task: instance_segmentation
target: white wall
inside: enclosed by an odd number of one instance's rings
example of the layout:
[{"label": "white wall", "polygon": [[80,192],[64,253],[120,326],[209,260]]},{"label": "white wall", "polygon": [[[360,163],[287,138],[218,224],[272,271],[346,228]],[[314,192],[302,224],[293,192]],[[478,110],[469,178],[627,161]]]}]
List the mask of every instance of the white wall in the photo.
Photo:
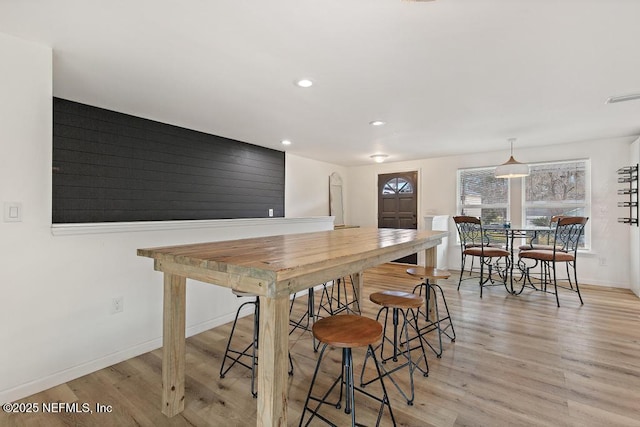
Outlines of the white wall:
[{"label": "white wall", "polygon": [[[640,227],[636,226],[630,226],[630,287],[633,292],[640,297]],[[623,166],[629,166],[640,163],[640,138],[632,143],[630,151],[630,159],[629,163]]]},{"label": "white wall", "polygon": [[[524,162],[537,162],[583,158],[591,158],[591,183],[592,209],[589,222],[592,242],[591,252],[580,254],[579,267],[579,280],[583,283],[630,288],[630,257],[628,249],[630,243],[629,226],[617,223],[617,218],[622,213],[618,206],[616,169],[629,164],[630,137],[610,140],[585,141],[532,149],[520,148],[515,153],[518,160]],[[492,166],[503,162],[509,154],[502,151],[404,162],[376,164],[350,168],[348,172],[348,200],[352,223],[363,226],[375,226],[377,222],[377,174],[415,170],[419,172],[419,217],[436,214],[456,215],[456,171],[460,168]],[[459,267],[459,247],[450,239],[448,259],[449,268],[454,269]],[[604,258],[605,266],[600,265],[600,258]],[[450,231],[455,232],[455,226],[450,224]],[[511,202],[517,204],[521,201],[517,199]]]},{"label": "white wall", "polygon": [[[161,343],[162,274],[154,271],[152,260],[136,256],[136,248],[277,234],[333,229],[331,218],[274,218],[257,220],[214,221],[188,224],[149,224],[153,228],[125,228],[119,231],[110,226],[92,227],[56,227],[53,234],[51,225],[52,93],[52,51],[48,48],[0,34],[0,166],[0,202],[21,202],[23,209],[22,222],[4,222],[0,216],[0,292],[3,302],[0,311],[0,329],[3,344],[0,353],[0,402],[12,401],[159,347]],[[237,300],[228,289],[189,280],[187,295],[187,334],[191,335],[231,320],[237,306]],[[295,173],[287,172],[288,184],[295,189],[298,182],[313,190],[287,193],[288,215],[327,215],[328,197],[310,185],[319,182],[323,190],[328,188],[328,165],[301,159],[288,159],[287,164]],[[110,314],[112,298],[124,297],[124,313]],[[299,182],[295,176],[300,170],[304,170]]]},{"label": "white wall", "polygon": [[[343,188],[347,188],[347,169],[344,167],[305,158],[287,153],[285,164],[286,175],[285,180],[285,213],[287,217],[297,217],[329,215],[329,176],[334,172],[338,172],[343,179]],[[345,205],[345,221],[348,221],[349,215],[347,207]],[[344,205],[348,204],[345,197]]]}]

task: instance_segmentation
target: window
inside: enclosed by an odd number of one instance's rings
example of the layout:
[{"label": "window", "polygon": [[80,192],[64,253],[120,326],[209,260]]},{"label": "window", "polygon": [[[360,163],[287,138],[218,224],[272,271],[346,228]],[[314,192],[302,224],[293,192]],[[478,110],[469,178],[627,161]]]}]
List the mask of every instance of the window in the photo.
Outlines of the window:
[{"label": "window", "polygon": [[458,212],[463,215],[481,217],[484,224],[502,224],[510,219],[509,209],[509,180],[501,178],[494,178],[494,167],[486,168],[464,169],[458,170]]},{"label": "window", "polygon": [[[457,210],[460,214],[481,217],[483,224],[501,224],[514,218],[524,227],[539,226],[548,226],[553,215],[581,216],[590,217],[590,160],[569,160],[564,161],[530,164],[530,175],[522,179],[522,187],[516,184],[512,190],[509,186],[512,180],[494,177],[494,167],[485,168],[463,169],[458,170],[458,205]],[[579,248],[588,249],[590,238],[589,222]],[[522,200],[521,206],[513,206],[514,211],[510,212],[510,190],[514,191],[513,198]],[[521,209],[521,216],[517,213]]]},{"label": "window", "polygon": [[386,182],[383,187],[382,194],[413,194],[413,188],[410,182],[402,178],[393,178]]},{"label": "window", "polygon": [[[549,225],[550,218],[555,215],[580,216],[590,216],[589,165],[589,160],[575,160],[569,161],[534,164],[530,164],[530,175],[523,180],[523,224],[527,226],[542,226]],[[581,247],[587,247],[588,239],[585,232],[585,241]]]}]

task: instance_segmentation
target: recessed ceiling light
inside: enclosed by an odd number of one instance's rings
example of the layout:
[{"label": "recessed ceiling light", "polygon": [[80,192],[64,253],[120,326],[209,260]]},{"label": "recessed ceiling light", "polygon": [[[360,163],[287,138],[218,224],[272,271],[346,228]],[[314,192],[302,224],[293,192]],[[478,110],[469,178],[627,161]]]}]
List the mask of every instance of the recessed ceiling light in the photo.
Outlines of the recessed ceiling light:
[{"label": "recessed ceiling light", "polygon": [[301,79],[297,81],[296,80],[296,85],[303,88],[307,88],[312,86],[313,84],[314,83],[310,80],[308,79]]},{"label": "recessed ceiling light", "polygon": [[370,156],[376,163],[380,163],[384,162],[388,155],[384,154],[375,154]]},{"label": "recessed ceiling light", "polygon": [[373,126],[382,126],[386,124],[386,122],[378,120],[373,120],[375,121],[371,121],[369,124]]},{"label": "recessed ceiling light", "polygon": [[289,146],[287,145],[291,145],[292,142],[289,140],[285,140],[287,139],[281,141],[282,145]]},{"label": "recessed ceiling light", "polygon": [[627,94],[629,95],[616,96],[608,98],[606,101],[607,104],[621,102],[627,101],[636,100],[640,99],[640,94]]}]

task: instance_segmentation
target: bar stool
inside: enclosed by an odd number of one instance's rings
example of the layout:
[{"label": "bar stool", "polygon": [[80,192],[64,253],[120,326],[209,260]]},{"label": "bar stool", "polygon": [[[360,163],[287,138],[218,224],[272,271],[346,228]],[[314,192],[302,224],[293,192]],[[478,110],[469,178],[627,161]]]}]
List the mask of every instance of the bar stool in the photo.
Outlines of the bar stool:
[{"label": "bar stool", "polygon": [[[250,297],[254,299],[242,303],[238,308],[234,320],[220,368],[220,378],[224,379],[227,373],[235,364],[239,364],[251,370],[251,393],[254,398],[258,397],[255,385],[256,371],[258,359],[259,320],[260,302],[259,298],[256,294],[234,290],[231,292],[238,297]],[[242,349],[235,349],[230,347],[234,336],[239,315],[245,305],[254,305],[253,322],[253,327],[252,342]],[[290,366],[289,375],[293,375],[293,366],[291,357],[289,353],[289,364]],[[232,362],[224,369],[228,358]]]},{"label": "bar stool", "polygon": [[[388,376],[411,407],[415,398],[413,374],[416,369],[423,373],[424,378],[428,376],[428,364],[418,324],[418,309],[425,303],[422,296],[407,292],[388,290],[370,294],[370,300],[381,307],[375,320],[378,320],[384,311],[384,331],[382,341],[374,350],[380,349],[380,357],[382,376]],[[410,395],[406,393],[394,379],[393,374],[408,366],[410,387]],[[366,355],[360,379],[362,388],[378,378],[364,382],[364,373],[369,355]],[[386,367],[388,361],[398,362],[399,357],[404,357],[407,361],[390,369]],[[393,326],[390,339],[387,326],[390,308],[392,311]],[[413,361],[411,352],[420,348],[422,355]],[[385,356],[385,342],[391,344],[392,355]],[[411,342],[417,338],[419,344],[411,348]],[[415,337],[410,337],[409,328],[415,332]],[[419,366],[422,359],[426,363],[424,368]],[[403,319],[400,325],[399,319],[401,314]]]},{"label": "bar stool", "polygon": [[[365,317],[349,314],[326,317],[317,321],[313,326],[313,335],[323,344],[313,376],[300,421],[299,426],[303,425],[304,418],[307,411],[311,412],[311,416],[304,425],[307,426],[315,416],[327,423],[336,426],[326,416],[317,412],[323,404],[328,404],[340,409],[342,405],[343,393],[345,398],[345,405],[344,412],[351,415],[351,425],[356,427],[356,423],[355,390],[381,403],[378,413],[376,426],[380,425],[385,406],[387,406],[392,423],[396,424],[380,369],[377,362],[372,345],[378,341],[382,335],[382,326],[375,320]],[[367,358],[369,354],[374,360],[383,395],[381,398],[373,395],[354,385],[352,348],[367,346]],[[318,375],[325,351],[329,345],[342,349],[342,366],[341,373],[322,397],[311,396]],[[340,384],[340,394],[336,402],[330,402],[326,400],[339,382]],[[310,407],[311,400],[318,403],[314,408]]]},{"label": "bar stool", "polygon": [[[437,283],[437,279],[448,279],[451,275],[449,271],[430,267],[414,267],[406,270],[409,275],[419,277],[423,282],[415,286],[413,292],[414,294],[418,289],[418,294],[423,295],[423,289],[426,297],[425,307],[424,311],[419,310],[419,313],[424,317],[426,324],[420,328],[420,334],[425,338],[424,340],[438,358],[441,358],[443,349],[442,342],[442,334],[446,335],[452,342],[455,342],[456,334],[443,290]],[[437,350],[426,338],[426,334],[437,330],[439,346]],[[440,309],[438,301],[438,294],[437,290],[439,291],[446,315],[440,318]],[[433,305],[435,312],[435,317],[432,321],[429,310],[431,294],[433,293]],[[450,329],[450,333],[446,331]]]},{"label": "bar stool", "polygon": [[[307,309],[298,320],[291,319],[296,298],[296,294],[293,294],[290,304],[290,313],[289,311],[290,318],[289,323],[291,327],[289,331],[289,336],[298,329],[306,331],[312,331],[312,326],[318,318],[318,316],[315,311],[315,296],[314,289],[312,286],[308,291]],[[312,333],[312,343],[314,352],[317,352],[319,345]]]},{"label": "bar stool", "polygon": [[323,286],[320,300],[318,306],[317,315],[321,317],[321,310],[330,315],[335,315],[344,312],[351,314],[361,314],[356,289],[351,276],[348,276],[351,286],[351,293],[352,297],[350,300],[347,290],[347,277],[338,278],[334,280],[330,290],[326,282]]}]

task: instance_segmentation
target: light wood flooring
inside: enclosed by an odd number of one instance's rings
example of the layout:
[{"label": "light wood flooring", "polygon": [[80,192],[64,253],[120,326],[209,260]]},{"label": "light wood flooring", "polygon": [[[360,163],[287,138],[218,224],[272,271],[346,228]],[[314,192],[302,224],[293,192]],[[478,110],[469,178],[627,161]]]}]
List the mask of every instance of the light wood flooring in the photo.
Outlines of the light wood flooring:
[{"label": "light wood flooring", "polygon": [[[468,281],[457,291],[457,274],[442,282],[457,334],[455,344],[446,339],[441,360],[428,352],[429,377],[416,376],[416,402],[409,407],[391,384],[387,384],[398,426],[640,426],[640,300],[628,290],[582,285],[584,305],[580,306],[577,295],[566,291],[560,294],[561,307],[557,309],[553,295],[527,291],[521,296],[510,296],[500,287],[486,289],[481,300],[476,282]],[[0,426],[255,426],[256,402],[249,393],[249,370],[240,367],[232,369],[224,380],[219,378],[218,371],[231,324],[227,324],[189,338],[187,343],[185,411],[170,420],[160,412],[161,373],[161,350],[150,352],[24,399],[20,402],[73,402],[112,405],[112,412],[101,414],[0,414]],[[294,332],[289,343],[296,373],[289,379],[289,425],[297,425],[318,354],[312,351],[310,332]],[[364,314],[374,318],[378,308],[367,299],[369,293],[385,289],[411,290],[417,281],[405,273],[406,266],[388,264],[365,271]],[[374,411],[356,394],[360,417],[371,426]],[[331,349],[323,377],[340,363],[340,351]],[[250,317],[240,321],[240,331],[247,341],[251,335]],[[341,418],[337,425],[347,425],[350,419],[342,412],[330,407],[324,409]],[[297,314],[306,308],[305,297],[294,304]],[[354,351],[357,373],[362,361],[363,352]]]}]

